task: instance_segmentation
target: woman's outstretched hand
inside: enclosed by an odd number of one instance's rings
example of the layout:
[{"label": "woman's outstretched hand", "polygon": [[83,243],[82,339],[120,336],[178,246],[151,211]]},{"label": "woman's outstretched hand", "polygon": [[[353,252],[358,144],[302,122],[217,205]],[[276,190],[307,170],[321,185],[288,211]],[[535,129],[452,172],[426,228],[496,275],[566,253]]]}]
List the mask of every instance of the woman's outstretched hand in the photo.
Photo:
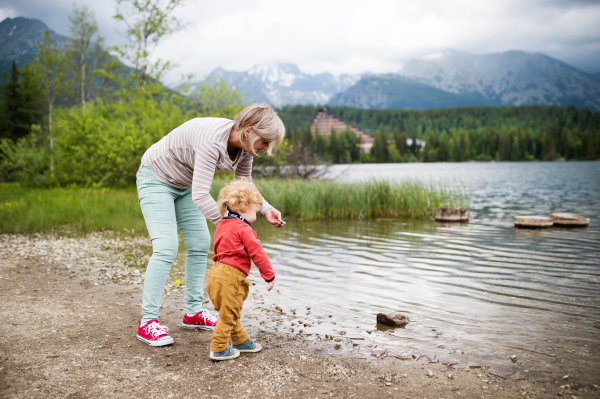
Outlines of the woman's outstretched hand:
[{"label": "woman's outstretched hand", "polygon": [[281,219],[281,214],[277,209],[273,208],[270,208],[265,214],[267,221],[275,227],[279,228],[283,227],[286,223],[282,220]]}]

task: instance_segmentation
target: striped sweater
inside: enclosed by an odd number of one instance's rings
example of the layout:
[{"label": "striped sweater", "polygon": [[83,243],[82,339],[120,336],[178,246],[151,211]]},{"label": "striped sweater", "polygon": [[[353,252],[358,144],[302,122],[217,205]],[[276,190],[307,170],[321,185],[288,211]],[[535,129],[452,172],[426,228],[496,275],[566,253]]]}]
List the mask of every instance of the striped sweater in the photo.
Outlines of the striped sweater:
[{"label": "striped sweater", "polygon": [[[234,159],[230,159],[227,149],[229,135],[233,126],[233,120],[218,118],[195,118],[176,128],[148,149],[142,157],[142,163],[148,166],[159,181],[174,188],[185,189],[192,185],[192,199],[207,219],[217,226],[221,216],[217,205],[209,192],[215,172],[221,172],[235,170],[235,177],[247,177],[251,182],[252,155],[243,149],[239,149]],[[263,214],[272,207],[265,200],[260,210]]]}]

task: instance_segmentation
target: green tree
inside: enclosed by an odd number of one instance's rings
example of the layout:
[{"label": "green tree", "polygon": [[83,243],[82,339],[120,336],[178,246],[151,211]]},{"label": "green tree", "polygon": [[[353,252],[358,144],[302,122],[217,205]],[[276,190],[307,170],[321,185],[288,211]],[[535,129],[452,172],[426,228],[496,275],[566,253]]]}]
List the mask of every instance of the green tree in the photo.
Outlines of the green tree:
[{"label": "green tree", "polygon": [[339,143],[338,142],[338,137],[336,129],[332,127],[330,132],[329,139],[329,152],[331,159],[332,163],[341,163],[340,160],[340,152],[338,147]]},{"label": "green tree", "polygon": [[159,81],[162,74],[175,66],[172,62],[159,59],[153,60],[152,54],[155,49],[165,38],[183,28],[182,24],[172,13],[176,7],[182,4],[184,0],[166,0],[166,4],[162,6],[165,2],[160,0],[117,0],[117,10],[114,19],[125,24],[128,42],[117,46],[114,48],[122,58],[130,62],[140,73],[140,79],[143,86],[147,84],[148,77]]},{"label": "green tree", "polygon": [[23,119],[22,109],[24,105],[22,100],[20,79],[20,75],[15,60],[13,60],[9,78],[2,86],[2,130],[0,137],[4,137],[9,138],[15,141],[19,138],[24,136],[29,132],[29,127]]},{"label": "green tree", "polygon": [[374,162],[379,163],[385,163],[389,161],[389,156],[388,137],[384,130],[375,132],[374,141],[373,147],[371,153]]},{"label": "green tree", "polygon": [[394,136],[394,140],[397,150],[400,155],[404,155],[408,153],[407,137],[406,133],[402,132],[396,132]]},{"label": "green tree", "polygon": [[53,126],[52,122],[55,102],[58,96],[64,93],[66,76],[65,75],[65,61],[64,57],[55,47],[47,29],[44,34],[44,38],[43,42],[39,44],[38,49],[39,54],[38,59],[38,64],[42,73],[42,83],[45,93],[45,100],[47,107],[47,113],[48,117],[47,122],[50,150],[50,172],[52,177],[54,177],[54,158],[53,153],[54,147]]},{"label": "green tree", "polygon": [[85,5],[81,7],[75,6],[69,18],[70,24],[70,36],[66,52],[67,71],[69,75],[76,78],[69,79],[70,89],[75,94],[76,101],[84,105],[102,95],[107,91],[116,89],[115,81],[119,79],[118,75],[122,72],[122,65],[115,57],[111,57],[104,46],[104,38],[98,35],[98,29],[94,14]]}]

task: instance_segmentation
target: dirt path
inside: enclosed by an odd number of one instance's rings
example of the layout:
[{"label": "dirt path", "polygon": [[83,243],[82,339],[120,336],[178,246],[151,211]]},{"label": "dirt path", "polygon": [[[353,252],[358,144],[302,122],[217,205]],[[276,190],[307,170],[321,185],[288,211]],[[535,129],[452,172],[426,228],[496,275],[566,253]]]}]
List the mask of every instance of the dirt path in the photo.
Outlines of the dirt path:
[{"label": "dirt path", "polygon": [[177,342],[170,347],[153,348],[135,340],[135,329],[140,318],[141,285],[121,285],[108,281],[92,280],[78,269],[59,262],[50,262],[47,256],[29,255],[15,247],[7,246],[5,236],[0,241],[0,313],[3,323],[0,339],[0,397],[20,398],[55,397],[82,398],[139,396],[144,398],[225,397],[320,397],[369,398],[392,397],[404,398],[557,397],[599,397],[593,386],[575,390],[527,380],[514,381],[498,380],[483,370],[453,371],[438,363],[427,363],[426,359],[405,362],[391,357],[364,359],[323,354],[319,345],[294,337],[262,331],[255,327],[249,328],[249,333],[265,347],[259,354],[246,354],[233,361],[214,363],[208,357],[211,333],[185,330],[180,327],[182,312],[172,300],[163,309],[161,323],[171,327],[170,333]]}]

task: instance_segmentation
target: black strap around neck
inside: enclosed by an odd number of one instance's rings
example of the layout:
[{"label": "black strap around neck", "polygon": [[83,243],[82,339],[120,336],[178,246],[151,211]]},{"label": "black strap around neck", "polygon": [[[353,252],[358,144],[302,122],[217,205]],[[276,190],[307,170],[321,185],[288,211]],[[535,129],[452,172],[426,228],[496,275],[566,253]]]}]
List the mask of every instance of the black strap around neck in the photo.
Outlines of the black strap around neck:
[{"label": "black strap around neck", "polygon": [[230,210],[227,205],[226,207],[226,211],[224,215],[224,218],[228,218],[230,217],[235,218],[242,221],[247,224],[253,229],[251,223],[238,213]]}]

